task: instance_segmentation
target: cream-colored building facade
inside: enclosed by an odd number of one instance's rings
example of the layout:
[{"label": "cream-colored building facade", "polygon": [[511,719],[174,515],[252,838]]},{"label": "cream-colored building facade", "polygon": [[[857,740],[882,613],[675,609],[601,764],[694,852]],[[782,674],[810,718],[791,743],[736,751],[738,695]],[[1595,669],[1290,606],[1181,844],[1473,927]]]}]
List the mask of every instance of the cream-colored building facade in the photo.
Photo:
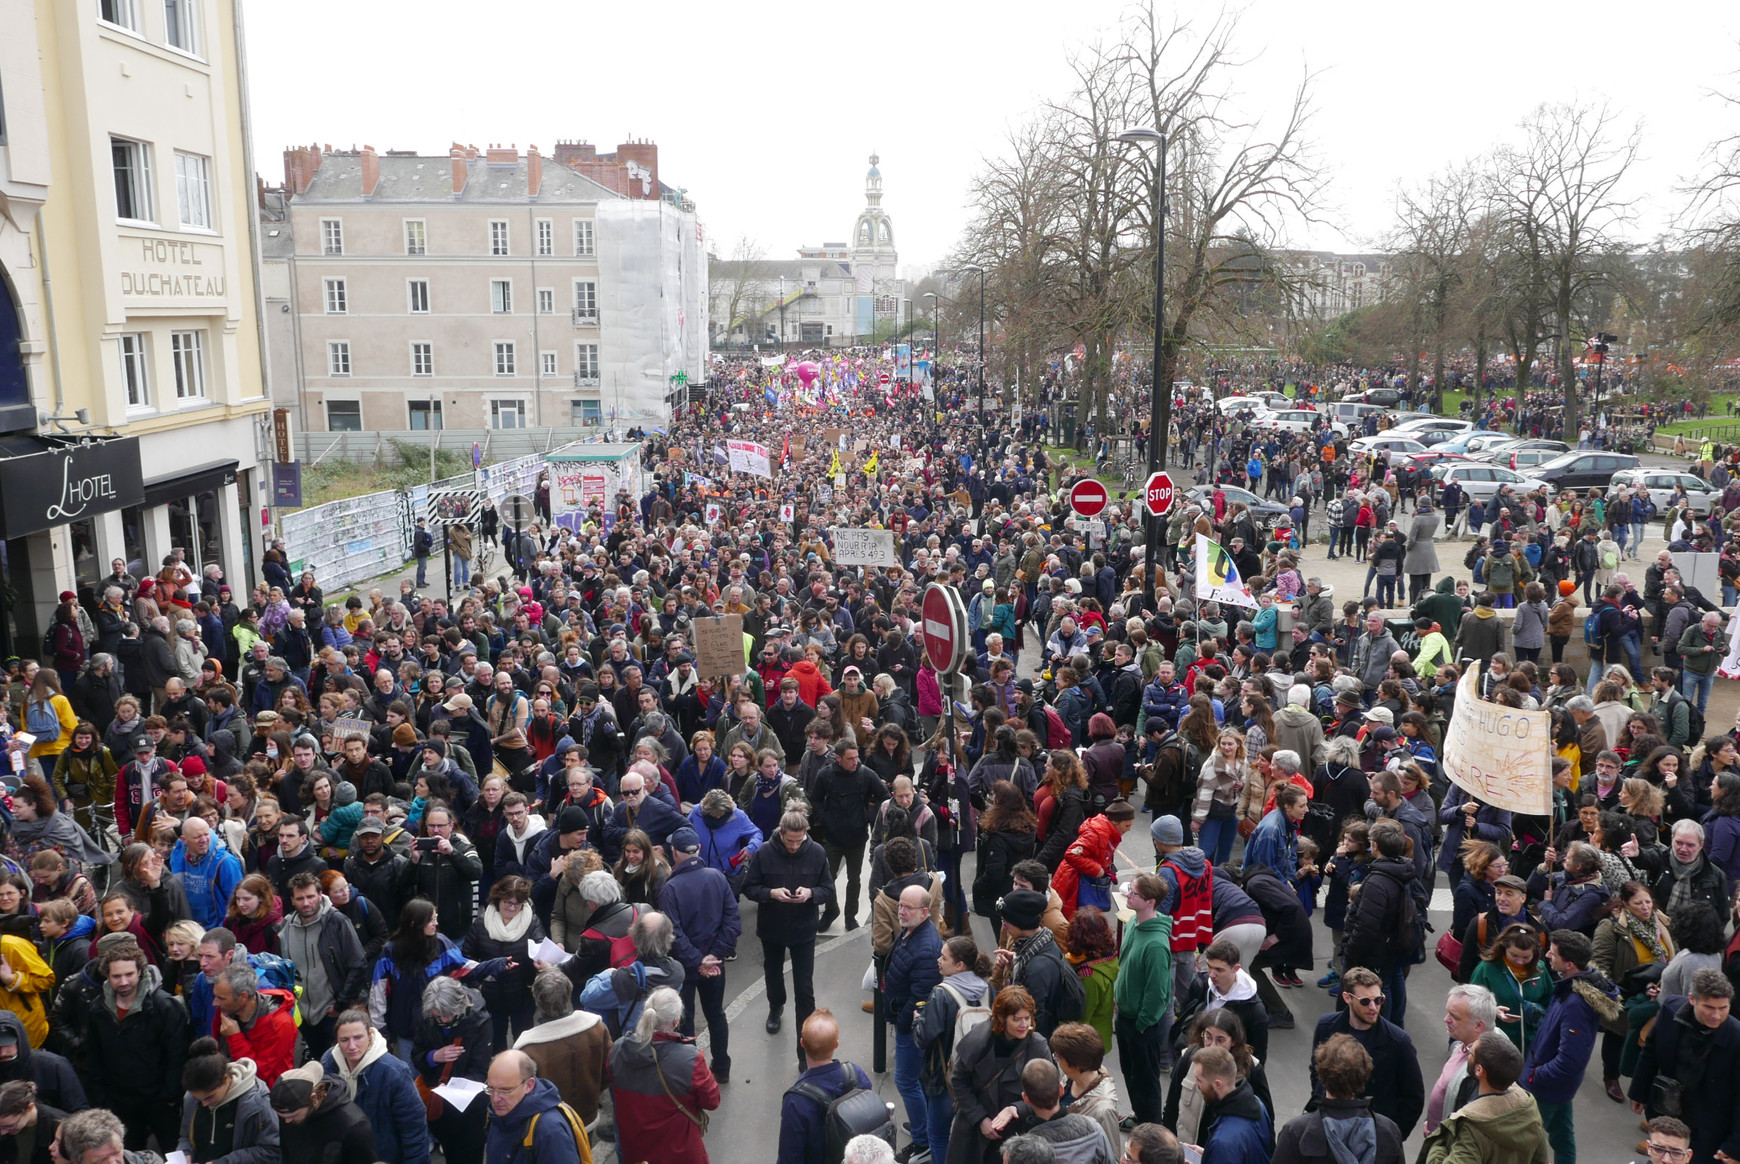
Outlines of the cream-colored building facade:
[{"label": "cream-colored building facade", "polygon": [[659,186],[651,168],[624,161],[625,172],[644,176],[619,191],[537,149],[455,147],[443,157],[362,147],[359,151],[302,146],[285,152],[285,189],[268,191],[261,209],[264,290],[278,404],[297,409],[299,426],[308,431],[423,431],[662,424],[677,373],[690,382],[705,377],[707,260],[695,207],[677,192]]},{"label": "cream-colored building facade", "polygon": [[16,356],[0,341],[0,520],[6,575],[22,596],[5,621],[29,656],[59,591],[73,588],[87,598],[117,558],[135,574],[155,572],[175,548],[195,570],[217,565],[242,598],[255,575],[254,535],[266,503],[268,397],[263,377],[252,173],[246,135],[246,84],[235,0],[0,0],[0,340],[17,331]]}]

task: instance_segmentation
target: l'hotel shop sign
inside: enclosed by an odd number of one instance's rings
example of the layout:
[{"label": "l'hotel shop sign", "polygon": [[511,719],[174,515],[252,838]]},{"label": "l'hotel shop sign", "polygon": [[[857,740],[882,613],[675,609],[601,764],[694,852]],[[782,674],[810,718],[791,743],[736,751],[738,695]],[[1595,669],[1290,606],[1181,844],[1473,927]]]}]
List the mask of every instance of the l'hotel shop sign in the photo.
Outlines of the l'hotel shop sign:
[{"label": "l'hotel shop sign", "polygon": [[0,459],[0,539],[16,538],[144,502],[143,478],[138,438],[127,438],[50,448],[38,453]]}]

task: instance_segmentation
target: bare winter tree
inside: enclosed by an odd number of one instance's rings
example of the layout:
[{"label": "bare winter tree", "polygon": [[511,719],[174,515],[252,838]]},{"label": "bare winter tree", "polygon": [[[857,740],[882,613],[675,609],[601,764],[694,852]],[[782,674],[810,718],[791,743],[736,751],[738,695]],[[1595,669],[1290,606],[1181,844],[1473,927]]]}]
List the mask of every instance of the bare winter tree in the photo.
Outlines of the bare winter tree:
[{"label": "bare winter tree", "polygon": [[[1236,326],[1255,286],[1287,306],[1303,291],[1305,279],[1283,261],[1279,247],[1288,228],[1318,220],[1324,176],[1311,155],[1308,131],[1312,115],[1310,75],[1301,77],[1290,101],[1268,123],[1241,115],[1234,107],[1237,72],[1250,64],[1233,51],[1238,18],[1224,14],[1202,32],[1183,22],[1166,22],[1152,3],[1135,10],[1126,21],[1123,64],[1133,77],[1132,124],[1157,129],[1169,139],[1165,187],[1166,280],[1162,342],[1153,384],[1160,397],[1160,456],[1164,465],[1171,396],[1182,350],[1212,323]],[[1141,235],[1151,249],[1162,201],[1157,160],[1151,156],[1138,168],[1144,187],[1132,206]],[[1151,329],[1152,282],[1143,305]],[[1145,269],[1153,270],[1152,250],[1147,251]]]},{"label": "bare winter tree", "polygon": [[1450,339],[1452,319],[1467,272],[1466,260],[1481,184],[1469,168],[1458,165],[1398,194],[1397,223],[1389,242],[1411,325],[1407,358],[1409,388],[1417,384],[1419,351],[1428,344],[1433,356],[1432,394],[1433,411],[1441,413],[1447,346]]},{"label": "bare winter tree", "polygon": [[[1740,345],[1740,129],[1713,143],[1706,152],[1702,171],[1686,189],[1687,203],[1681,217],[1682,243],[1692,254],[1694,293],[1687,296],[1694,304],[1687,327],[1707,354],[1727,354]],[[1740,94],[1713,94],[1724,106],[1731,123],[1740,121]]]},{"label": "bare winter tree", "polygon": [[1523,122],[1524,142],[1498,152],[1493,197],[1509,221],[1513,244],[1542,297],[1541,312],[1556,329],[1556,364],[1564,400],[1564,440],[1576,441],[1581,405],[1574,359],[1586,330],[1596,290],[1608,287],[1620,249],[1619,229],[1630,219],[1631,203],[1621,196],[1624,179],[1638,152],[1641,126],[1623,127],[1607,107],[1541,105]]},{"label": "bare winter tree", "polygon": [[[739,326],[747,327],[754,317],[758,316],[767,300],[761,267],[765,254],[761,244],[747,236],[741,236],[734,245],[730,259],[710,265],[710,317],[722,326],[722,336],[726,342]],[[745,335],[751,340],[761,337]]]}]

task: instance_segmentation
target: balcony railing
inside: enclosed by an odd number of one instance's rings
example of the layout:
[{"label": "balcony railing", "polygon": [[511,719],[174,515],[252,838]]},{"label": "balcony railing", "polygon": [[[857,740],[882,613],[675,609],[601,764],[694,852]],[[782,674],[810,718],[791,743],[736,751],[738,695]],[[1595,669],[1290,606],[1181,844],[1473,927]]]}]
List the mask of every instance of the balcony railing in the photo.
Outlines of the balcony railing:
[{"label": "balcony railing", "polygon": [[600,378],[596,375],[575,371],[574,376],[574,384],[576,388],[596,388],[600,386]]},{"label": "balcony railing", "polygon": [[598,314],[596,310],[589,310],[573,309],[572,314],[572,322],[574,327],[595,327],[599,326]]}]

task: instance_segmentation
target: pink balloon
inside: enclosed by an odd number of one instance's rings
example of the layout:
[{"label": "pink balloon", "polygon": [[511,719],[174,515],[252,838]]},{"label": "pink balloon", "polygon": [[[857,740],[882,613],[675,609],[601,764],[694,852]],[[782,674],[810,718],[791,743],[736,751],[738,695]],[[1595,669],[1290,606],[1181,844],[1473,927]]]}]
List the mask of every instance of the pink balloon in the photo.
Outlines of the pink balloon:
[{"label": "pink balloon", "polygon": [[820,373],[820,367],[815,362],[803,362],[796,365],[795,370],[806,387],[810,386]]}]

